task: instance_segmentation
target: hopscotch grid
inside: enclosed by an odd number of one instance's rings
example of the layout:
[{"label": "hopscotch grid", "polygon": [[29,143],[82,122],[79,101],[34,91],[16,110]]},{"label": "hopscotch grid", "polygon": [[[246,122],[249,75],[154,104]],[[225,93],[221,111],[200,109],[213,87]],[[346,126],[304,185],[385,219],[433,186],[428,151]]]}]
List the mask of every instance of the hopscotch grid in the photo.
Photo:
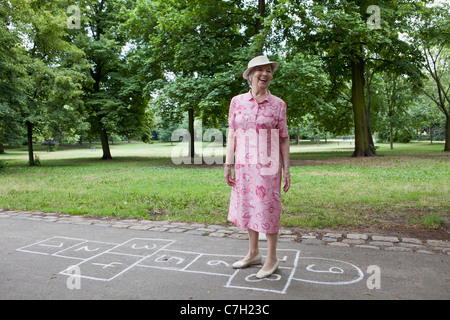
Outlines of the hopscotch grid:
[{"label": "hopscotch grid", "polygon": [[[287,280],[287,281],[282,290],[278,290],[263,288],[248,287],[237,285],[231,285],[232,280],[236,276],[237,272],[234,273],[230,278],[225,286],[225,287],[242,289],[255,290],[274,293],[285,294],[290,284],[297,267],[297,263],[299,258],[300,252],[300,250],[292,249],[281,249],[278,251],[285,251],[296,252],[294,260],[293,267],[290,267],[280,266],[279,269],[283,269],[287,270],[290,269],[291,271]],[[261,279],[261,281],[267,280],[265,279]]]},{"label": "hopscotch grid", "polygon": [[[123,270],[112,277],[107,279],[81,275],[78,276],[81,278],[103,281],[108,282],[114,279],[118,276],[127,271],[142,261],[155,254],[159,251],[172,244],[176,241],[172,240],[162,239],[134,238],[132,238],[120,244],[118,244],[114,247],[100,253],[89,258],[85,259],[81,262],[76,265],[78,266],[88,261],[107,253],[112,254],[129,256],[142,257],[143,258],[139,260]],[[110,252],[116,249],[121,246],[125,245],[130,242],[135,240],[146,240],[167,241],[170,242],[151,254],[146,256],[138,255],[123,254],[118,252]],[[70,267],[58,273],[65,275],[70,275],[72,274],[65,273]]]},{"label": "hopscotch grid", "polygon": [[66,271],[72,267],[74,266],[70,266],[64,270],[58,273],[61,275],[67,275],[73,277],[98,281],[108,282],[109,280],[110,279],[98,278],[90,276],[86,276],[81,274],[79,275],[73,275],[69,273],[66,273]]},{"label": "hopscotch grid", "polygon": [[[285,294],[286,292],[286,285],[285,287],[282,291],[278,290],[263,288],[254,287],[250,287],[235,285],[230,285],[230,284],[233,279],[237,274],[239,271],[238,269],[230,278],[227,283],[224,287],[229,288],[233,288],[250,290],[254,290],[268,292],[281,294]],[[265,281],[267,279],[261,279],[261,281]]]},{"label": "hopscotch grid", "polygon": [[204,255],[202,254],[200,254],[188,264],[182,269],[179,271],[186,271],[185,269],[189,267],[190,266],[201,257]]},{"label": "hopscotch grid", "polygon": [[305,279],[293,278],[293,280],[301,281],[302,282],[318,284],[335,285],[346,285],[355,283],[363,279],[364,278],[364,274],[362,272],[358,267],[351,263],[340,260],[327,258],[315,257],[302,257],[299,259],[311,259],[326,260],[343,263],[351,266],[352,267],[357,270],[358,274],[358,278],[350,281],[329,282],[329,281],[325,282],[310,280]]},{"label": "hopscotch grid", "polygon": [[[228,277],[228,280],[223,287],[232,288],[261,291],[280,294],[285,294],[290,285],[293,280],[309,283],[331,285],[344,285],[356,283],[364,278],[364,274],[358,267],[351,263],[339,260],[317,257],[301,257],[301,250],[293,249],[279,249],[280,252],[295,252],[295,255],[284,255],[283,260],[277,259],[282,263],[288,262],[293,267],[283,266],[278,267],[281,270],[286,270],[287,274],[273,274],[279,278],[272,279],[268,278],[255,281],[246,279],[255,275],[253,274],[248,275],[244,280],[237,276],[241,269],[236,269],[233,273],[215,272],[196,270],[189,270],[189,268],[201,259],[205,257],[235,258],[240,259],[244,256],[234,254],[230,255],[226,254],[203,253],[188,251],[165,249],[176,242],[176,240],[164,239],[138,238],[134,238],[127,240],[120,244],[108,242],[96,241],[67,237],[55,236],[44,240],[41,240],[15,250],[22,252],[72,259],[78,259],[82,261],[63,270],[59,274],[99,281],[108,282],[137,266],[162,270],[180,271],[189,273]],[[357,277],[347,281],[339,281],[335,282],[304,279],[294,276],[301,260],[311,259],[324,260],[344,264],[357,271]],[[135,262],[129,265],[119,272],[114,274],[109,278],[101,278],[90,275],[73,275],[67,271],[72,267],[90,263],[95,266],[92,260],[106,254],[137,258]],[[178,253],[196,256],[189,259],[184,267],[162,266],[164,265],[147,265],[142,263],[147,259],[159,254],[162,250],[170,256],[170,253],[174,253],[174,258],[186,260],[186,257],[176,257],[177,252]],[[95,243],[107,245],[112,245],[112,247],[86,258],[74,257],[62,255],[61,253],[77,247],[83,248],[86,243]],[[80,241],[80,242],[58,251],[54,253],[38,252],[39,246],[58,248],[58,245],[46,245],[45,242],[50,242],[55,239],[75,241]],[[239,283],[243,281],[250,282],[259,282],[267,280],[276,281],[281,280],[283,283],[286,279],[286,284],[278,283],[284,287],[278,290],[270,288],[246,286]],[[149,255],[127,253],[126,251],[131,249],[140,250],[144,248],[150,250],[157,249]],[[207,261],[206,265],[213,266],[222,263],[227,267],[231,268],[230,263],[221,259],[213,260]],[[139,240],[148,241],[154,241],[153,248],[149,248],[147,244],[139,248],[135,248]],[[162,262],[157,259],[149,262]],[[236,284],[232,283],[235,279],[238,283]],[[209,264],[209,262],[218,262],[214,264]],[[262,248],[263,252],[268,248]],[[314,271],[306,268],[307,271]],[[65,242],[61,242],[62,247]]]},{"label": "hopscotch grid", "polygon": [[171,267],[159,266],[153,266],[141,264],[138,264],[139,267],[152,268],[162,270],[180,271],[192,273],[203,274],[222,276],[230,277],[230,274],[216,273],[205,271],[187,270],[188,266],[189,267],[199,259],[204,256],[224,257],[228,257],[239,258],[244,256],[236,255],[217,254],[201,253],[196,252],[188,251],[175,250],[169,249],[164,250],[168,252],[173,252],[193,254],[198,255],[191,262],[184,267],[182,268]]},{"label": "hopscotch grid", "polygon": [[282,293],[285,294],[287,290],[288,286],[289,287],[292,280],[295,272],[297,269],[298,261],[300,257],[300,251],[299,249],[296,253],[295,259],[294,260],[294,264],[291,272],[288,279],[285,287]]},{"label": "hopscotch grid", "polygon": [[146,256],[134,254],[128,253],[111,252],[110,252],[106,252],[113,255],[120,255],[132,257],[144,257]]},{"label": "hopscotch grid", "polygon": [[241,255],[235,255],[219,254],[201,253],[200,252],[184,251],[180,250],[166,249],[166,251],[173,252],[185,253],[201,255],[215,256],[224,257],[230,257],[241,258],[245,256]]},{"label": "hopscotch grid", "polygon": [[182,268],[171,267],[157,266],[151,266],[142,264],[138,264],[137,266],[142,267],[159,269],[166,270],[181,271],[193,273],[201,273],[215,275],[225,276],[229,276],[229,274],[214,273],[208,272],[189,270],[185,270],[189,267],[195,262],[199,259],[204,256],[230,257],[237,258],[241,258],[245,256],[237,255],[215,254],[203,253],[188,251],[187,251],[167,249],[164,251],[170,252],[174,252],[183,253],[194,254],[198,256],[192,260],[189,264]]},{"label": "hopscotch grid", "polygon": [[51,255],[54,256],[68,258],[73,258],[73,257],[61,255],[59,254],[67,250],[69,250],[78,246],[80,246],[88,242],[87,240],[86,240],[82,242],[71,246],[69,247],[54,253]]},{"label": "hopscotch grid", "polygon": [[[40,245],[44,242],[49,241],[54,239],[59,238],[70,240],[82,241],[86,241],[88,240],[75,238],[63,237],[55,236],[53,237],[35,242],[29,245],[16,249],[16,251],[32,253],[46,255],[53,255],[53,254],[35,251],[27,250],[23,250],[26,248],[38,245]],[[47,247],[52,247],[48,245],[47,245]]]},{"label": "hopscotch grid", "polygon": [[[285,294],[290,284],[290,280],[292,279],[292,275],[295,271],[295,268],[283,267],[283,269],[292,269],[291,274],[288,279],[282,290],[277,290],[264,288],[250,287],[243,286],[239,285],[231,285],[231,282],[238,272],[235,272],[230,278],[225,286],[225,287],[230,288],[237,288],[242,289],[255,290],[269,292],[276,293]],[[267,281],[268,279],[269,278],[266,278],[262,279],[258,279],[261,281]],[[276,275],[276,273],[273,274]]]},{"label": "hopscotch grid", "polygon": [[132,264],[111,278],[108,279],[109,282],[125,272],[137,265],[144,260],[154,255],[168,246],[174,243],[175,241],[176,240],[157,239],[152,239],[138,238],[134,238],[129,241],[134,240],[154,240],[161,241],[161,240],[165,241],[169,241],[169,243],[165,245],[151,254],[147,256],[144,257],[138,261]]},{"label": "hopscotch grid", "polygon": [[215,273],[206,271],[186,270],[185,269],[186,267],[182,269],[174,267],[155,266],[145,265],[136,265],[139,267],[149,268],[163,270],[177,271],[181,271],[191,273],[204,274],[220,276],[230,277],[230,274],[219,273]]}]

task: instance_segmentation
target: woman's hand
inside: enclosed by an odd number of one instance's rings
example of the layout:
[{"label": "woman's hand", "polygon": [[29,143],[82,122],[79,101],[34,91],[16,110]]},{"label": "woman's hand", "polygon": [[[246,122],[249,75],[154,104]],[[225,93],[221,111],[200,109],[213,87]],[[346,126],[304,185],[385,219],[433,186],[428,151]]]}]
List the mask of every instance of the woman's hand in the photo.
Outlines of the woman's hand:
[{"label": "woman's hand", "polygon": [[283,167],[283,176],[284,184],[283,189],[285,193],[289,190],[290,186],[290,180],[289,161],[289,157],[290,153],[289,148],[289,144],[290,142],[289,137],[282,137],[284,138],[280,138],[281,154],[282,161]]},{"label": "woman's hand", "polygon": [[226,181],[226,183],[230,186],[234,186],[234,177],[231,169],[235,150],[235,132],[232,128],[228,132],[227,140],[226,155],[224,167],[224,177]]},{"label": "woman's hand", "polygon": [[231,166],[227,165],[224,168],[224,177],[226,181],[226,183],[230,186],[234,186],[234,179],[233,174],[231,168]]},{"label": "woman's hand", "polygon": [[284,184],[283,189],[285,193],[289,190],[290,186],[290,174],[289,167],[283,167],[283,178]]}]

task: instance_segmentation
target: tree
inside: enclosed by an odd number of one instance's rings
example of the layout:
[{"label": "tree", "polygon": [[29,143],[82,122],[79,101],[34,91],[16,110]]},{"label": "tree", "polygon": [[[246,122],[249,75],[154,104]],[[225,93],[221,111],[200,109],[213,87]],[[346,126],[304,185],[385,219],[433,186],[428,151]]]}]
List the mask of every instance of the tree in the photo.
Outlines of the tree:
[{"label": "tree", "polygon": [[[421,139],[422,134],[425,130],[427,132],[431,145],[433,142],[434,137],[433,132],[435,127],[440,126],[444,126],[445,121],[445,117],[443,113],[439,111],[433,103],[429,99],[426,95],[422,94],[415,97],[410,109],[410,114],[411,124],[416,132],[416,136]],[[425,87],[427,86],[425,83]]]},{"label": "tree", "polygon": [[334,99],[330,99],[329,94],[330,81],[319,56],[308,56],[300,52],[293,52],[291,56],[290,52],[281,63],[274,77],[272,86],[274,91],[278,95],[286,102],[289,107],[289,125],[295,127],[304,121],[306,115],[313,115],[316,122],[321,124],[322,128],[334,132],[338,132],[342,127],[337,125],[336,121],[329,121],[330,110],[335,109],[333,103],[339,103]]},{"label": "tree", "polygon": [[90,65],[86,80],[83,84],[84,98],[84,105],[83,110],[90,124],[90,136],[100,136],[103,154],[102,160],[112,159],[108,141],[109,135],[115,134],[125,136],[129,138],[139,136],[148,142],[150,138],[151,119],[146,112],[146,108],[148,100],[143,93],[145,85],[137,72],[137,65],[129,62],[135,58],[131,49],[127,47],[128,36],[123,28],[127,20],[127,15],[136,2],[132,0],[127,1],[115,0],[87,0],[78,2],[82,14],[80,24],[81,28],[73,31],[72,40],[79,48],[83,48]]},{"label": "tree", "polygon": [[402,123],[402,119],[406,118],[408,108],[413,98],[406,80],[401,76],[393,74],[386,74],[381,89],[384,96],[385,105],[387,109],[386,116],[387,114],[387,123],[389,130],[389,137],[390,149],[393,150],[394,134],[394,128],[400,129]]},{"label": "tree", "polygon": [[243,51],[247,50],[250,38],[255,32],[255,28],[249,28],[249,20],[252,27],[256,23],[244,1],[207,0],[203,1],[189,0],[184,1],[166,0],[151,1],[139,0],[135,9],[131,14],[128,26],[138,55],[142,58],[143,70],[152,67],[156,76],[147,78],[148,83],[146,88],[147,94],[155,93],[156,97],[151,104],[161,117],[169,117],[173,120],[182,119],[184,114],[188,113],[190,140],[190,157],[194,158],[194,118],[201,118],[204,125],[217,126],[219,122],[224,122],[228,110],[230,97],[244,89],[243,82],[236,80],[237,75],[242,72]]},{"label": "tree", "polygon": [[410,34],[410,41],[416,45],[422,53],[424,60],[424,67],[431,81],[427,81],[422,91],[438,108],[438,110],[444,114],[446,119],[445,131],[446,133],[444,151],[450,151],[450,54],[450,25],[448,22],[450,19],[450,5],[443,3],[441,5],[423,8],[419,17],[414,22],[414,28]]},{"label": "tree", "polygon": [[413,47],[399,38],[398,34],[408,29],[407,20],[414,16],[415,10],[423,3],[410,0],[400,2],[394,1],[377,1],[375,6],[370,2],[365,0],[331,1],[305,1],[279,0],[279,6],[281,21],[287,21],[288,29],[284,29],[282,33],[288,46],[313,55],[319,55],[323,61],[330,78],[332,91],[346,89],[345,82],[350,81],[351,85],[351,103],[353,107],[353,113],[355,140],[354,157],[375,155],[375,150],[371,142],[371,135],[369,115],[366,109],[365,96],[365,76],[368,61],[374,59],[372,53],[376,52],[378,57],[374,58],[389,64],[400,63],[408,66],[407,70],[412,70],[418,56]]},{"label": "tree", "polygon": [[[29,164],[34,165],[35,161],[33,153],[33,134],[37,131],[42,133],[47,130],[51,122],[72,124],[80,116],[73,114],[70,106],[79,102],[78,98],[81,92],[79,86],[82,76],[79,71],[85,64],[82,52],[68,41],[66,30],[67,26],[65,10],[60,9],[66,7],[67,2],[63,0],[50,2],[38,1],[11,0],[6,4],[9,6],[10,22],[9,26],[13,33],[18,33],[22,41],[18,45],[20,49],[16,49],[18,54],[12,56],[21,71],[14,75],[18,77],[13,81],[19,84],[18,94],[20,98],[9,104],[26,126],[29,157]],[[66,132],[70,132],[71,126],[68,126]]]},{"label": "tree", "polygon": [[19,144],[24,133],[19,114],[14,106],[18,105],[26,96],[27,86],[23,80],[26,76],[25,68],[22,66],[26,63],[29,63],[27,57],[25,49],[21,45],[21,41],[18,29],[12,28],[13,18],[9,13],[11,9],[10,4],[6,2],[1,2],[0,5],[0,154],[4,154],[4,144]]},{"label": "tree", "polygon": [[24,132],[22,124],[20,122],[20,117],[14,109],[3,103],[0,103],[0,154],[5,154],[4,144],[13,144],[18,145],[22,142],[22,138],[25,132]]}]

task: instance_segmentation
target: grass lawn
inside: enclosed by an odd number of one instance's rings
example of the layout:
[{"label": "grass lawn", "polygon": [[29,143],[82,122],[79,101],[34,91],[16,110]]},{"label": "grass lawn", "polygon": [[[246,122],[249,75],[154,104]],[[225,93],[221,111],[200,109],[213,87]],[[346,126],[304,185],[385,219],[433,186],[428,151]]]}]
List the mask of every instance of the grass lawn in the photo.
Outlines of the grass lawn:
[{"label": "grass lawn", "polygon": [[[99,161],[102,154],[100,145],[94,145],[96,149],[59,146],[59,151],[49,152],[42,146],[35,146],[42,166],[28,167],[26,147],[6,150],[6,154],[0,157],[8,165],[0,174],[0,208],[11,209],[36,210],[51,212],[130,218],[204,222],[217,224],[226,223],[230,191],[223,178],[222,165],[174,165],[170,157],[173,146],[169,143],[157,143],[150,145],[137,142],[120,142],[110,146],[114,161]],[[283,212],[281,222],[284,227],[329,228],[371,226],[392,227],[397,225],[433,229],[448,227],[450,208],[449,196],[450,184],[450,154],[443,152],[443,145],[425,143],[394,144],[394,151],[381,144],[376,157],[366,158],[350,158],[354,147],[348,142],[338,144],[330,142],[326,144],[304,143],[291,146],[291,188],[287,194],[282,195]]]}]

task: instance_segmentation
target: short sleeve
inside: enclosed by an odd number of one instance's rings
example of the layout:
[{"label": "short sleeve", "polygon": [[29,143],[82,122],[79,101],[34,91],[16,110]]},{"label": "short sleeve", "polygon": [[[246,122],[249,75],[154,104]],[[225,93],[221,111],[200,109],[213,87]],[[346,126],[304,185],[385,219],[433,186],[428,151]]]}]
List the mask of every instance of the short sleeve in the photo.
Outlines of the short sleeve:
[{"label": "short sleeve", "polygon": [[235,98],[235,96],[231,101],[229,110],[228,121],[229,129],[232,130],[236,130],[235,119],[236,100]]},{"label": "short sleeve", "polygon": [[278,121],[279,136],[280,138],[284,138],[289,137],[287,125],[287,120],[286,116],[287,112],[287,108],[286,103],[282,102],[281,105],[280,115]]}]

